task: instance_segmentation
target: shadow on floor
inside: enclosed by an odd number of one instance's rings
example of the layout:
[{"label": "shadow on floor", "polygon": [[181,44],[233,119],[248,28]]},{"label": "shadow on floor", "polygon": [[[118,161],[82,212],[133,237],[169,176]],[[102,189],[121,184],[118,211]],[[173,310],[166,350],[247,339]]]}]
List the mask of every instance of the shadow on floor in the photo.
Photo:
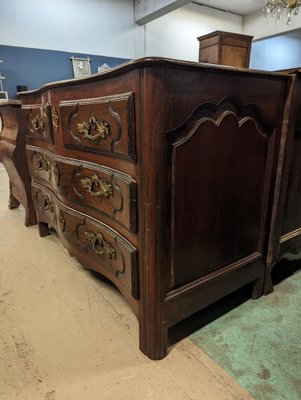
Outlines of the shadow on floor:
[{"label": "shadow on floor", "polygon": [[296,259],[291,259],[292,256],[287,256],[284,258],[278,263],[273,268],[271,276],[272,276],[272,281],[274,285],[276,285],[293,275],[296,272],[301,269],[301,260],[300,258]]},{"label": "shadow on floor", "polygon": [[236,291],[203,309],[189,317],[181,321],[169,329],[169,345],[173,345],[179,341],[192,334],[205,326],[209,324],[213,321],[233,310],[250,299],[252,287],[248,285]]},{"label": "shadow on floor", "polygon": [[[238,307],[244,303],[251,299],[251,295],[253,286],[252,284],[244,287],[234,292],[187,318],[169,329],[169,345],[173,345],[179,341],[190,335]],[[296,272],[301,269],[301,259],[290,259],[294,256],[287,256],[287,258],[283,258],[280,262],[275,265],[272,271],[272,279],[274,286],[291,276]]]}]

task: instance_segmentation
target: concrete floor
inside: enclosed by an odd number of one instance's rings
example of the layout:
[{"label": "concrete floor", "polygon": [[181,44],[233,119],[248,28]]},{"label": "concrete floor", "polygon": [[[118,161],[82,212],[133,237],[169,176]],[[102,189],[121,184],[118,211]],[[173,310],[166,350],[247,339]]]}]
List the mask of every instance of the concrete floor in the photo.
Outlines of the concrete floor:
[{"label": "concrete floor", "polygon": [[188,338],[176,343],[164,360],[155,362],[148,359],[138,350],[138,323],[128,304],[114,287],[99,280],[68,255],[55,235],[44,238],[39,237],[37,227],[25,228],[24,223],[24,208],[8,210],[8,181],[5,169],[0,165],[0,346],[0,400],[7,400],[153,400],[252,400],[251,396],[222,369]]}]

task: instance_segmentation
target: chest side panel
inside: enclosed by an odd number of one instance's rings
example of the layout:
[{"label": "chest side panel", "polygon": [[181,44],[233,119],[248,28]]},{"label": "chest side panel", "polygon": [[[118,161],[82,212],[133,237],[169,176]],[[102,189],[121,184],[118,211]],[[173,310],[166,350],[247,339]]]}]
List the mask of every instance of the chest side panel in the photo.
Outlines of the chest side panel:
[{"label": "chest side panel", "polygon": [[171,287],[178,287],[246,257],[256,258],[262,254],[265,243],[265,238],[269,189],[271,180],[273,153],[275,141],[275,132],[272,126],[265,121],[258,108],[243,104],[237,97],[224,98],[219,104],[209,103],[202,103],[181,127],[167,134],[167,143],[168,163],[170,170],[167,187],[169,191],[171,210],[171,260],[170,283]]}]

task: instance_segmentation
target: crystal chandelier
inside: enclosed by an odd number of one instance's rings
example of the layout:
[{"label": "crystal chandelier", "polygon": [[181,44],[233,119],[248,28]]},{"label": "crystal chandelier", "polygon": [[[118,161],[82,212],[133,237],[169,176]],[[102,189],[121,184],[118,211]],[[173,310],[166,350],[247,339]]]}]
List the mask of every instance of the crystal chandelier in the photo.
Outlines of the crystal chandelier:
[{"label": "crystal chandelier", "polygon": [[287,20],[287,24],[290,25],[291,23],[291,18],[292,14],[294,15],[298,15],[299,11],[299,7],[301,4],[301,0],[265,0],[265,5],[263,9],[265,18],[269,15],[273,17],[277,16],[276,17],[276,23],[280,23],[279,22],[281,18],[283,8],[284,9],[286,10]]}]

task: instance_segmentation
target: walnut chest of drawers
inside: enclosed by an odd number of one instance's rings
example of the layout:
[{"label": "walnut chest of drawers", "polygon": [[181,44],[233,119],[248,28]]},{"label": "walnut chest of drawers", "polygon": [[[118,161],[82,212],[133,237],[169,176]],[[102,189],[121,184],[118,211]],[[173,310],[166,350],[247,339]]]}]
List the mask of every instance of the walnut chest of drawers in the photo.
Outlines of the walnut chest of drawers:
[{"label": "walnut chest of drawers", "polygon": [[10,191],[9,200],[9,209],[17,208],[21,203],[25,210],[25,225],[36,225],[36,216],[31,197],[30,180],[25,151],[25,146],[26,142],[24,126],[21,115],[21,102],[17,100],[5,100],[0,102],[0,159],[7,171],[9,178]]},{"label": "walnut chest of drawers", "polygon": [[174,324],[229,293],[249,283],[253,284],[253,298],[262,295],[267,249],[267,242],[275,191],[279,183],[276,179],[279,153],[286,133],[282,128],[283,114],[291,77],[281,74],[270,74],[154,58],[132,61],[107,72],[80,79],[47,84],[39,90],[20,93],[27,130],[27,156],[32,182],[32,195],[42,236],[48,234],[49,225],[54,227],[65,246],[84,266],[105,275],[119,288],[137,315],[140,330],[140,349],[151,359],[161,359],[167,354],[168,329]]}]

